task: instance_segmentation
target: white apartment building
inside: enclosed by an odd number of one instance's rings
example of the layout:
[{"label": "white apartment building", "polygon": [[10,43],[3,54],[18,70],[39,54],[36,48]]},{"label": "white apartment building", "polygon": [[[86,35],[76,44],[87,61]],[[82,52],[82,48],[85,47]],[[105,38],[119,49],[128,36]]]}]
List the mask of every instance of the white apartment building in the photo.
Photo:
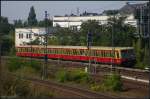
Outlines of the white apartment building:
[{"label": "white apartment building", "polygon": [[34,40],[39,37],[40,41],[40,43],[44,42],[44,37],[42,35],[46,33],[45,30],[45,28],[31,28],[33,29],[29,28],[16,28],[15,31],[15,46],[19,46],[28,45],[26,44]]},{"label": "white apartment building", "polygon": [[[113,17],[113,16],[102,15],[100,16],[54,16],[53,19],[53,27],[59,26],[62,27],[69,27],[76,28],[78,31],[81,27],[81,24],[86,21],[91,20],[95,20],[99,22],[99,24],[107,24],[108,20],[108,18]],[[127,17],[125,21],[126,24],[129,24],[136,27],[137,26],[136,22],[137,22],[135,18],[134,20],[134,15],[132,14],[128,15],[127,16]],[[117,15],[114,17],[118,17],[121,15]]]}]

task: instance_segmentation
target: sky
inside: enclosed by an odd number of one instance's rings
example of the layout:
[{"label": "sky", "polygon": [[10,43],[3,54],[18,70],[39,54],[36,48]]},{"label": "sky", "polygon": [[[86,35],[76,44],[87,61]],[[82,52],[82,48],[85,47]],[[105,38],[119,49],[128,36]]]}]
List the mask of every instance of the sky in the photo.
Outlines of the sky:
[{"label": "sky", "polygon": [[[1,15],[7,17],[8,17],[9,22],[13,23],[13,20],[18,19],[20,19],[24,21],[27,19],[30,9],[31,6],[34,6],[36,14],[37,19],[39,20],[43,20],[44,18],[44,12],[47,11],[50,17],[54,16],[55,15],[63,15],[72,13],[77,14],[77,8],[79,8],[79,13],[83,13],[84,11],[96,13],[101,13],[105,10],[119,9],[125,5],[127,1],[1,1]],[[143,3],[148,1],[129,1],[132,3]]]}]

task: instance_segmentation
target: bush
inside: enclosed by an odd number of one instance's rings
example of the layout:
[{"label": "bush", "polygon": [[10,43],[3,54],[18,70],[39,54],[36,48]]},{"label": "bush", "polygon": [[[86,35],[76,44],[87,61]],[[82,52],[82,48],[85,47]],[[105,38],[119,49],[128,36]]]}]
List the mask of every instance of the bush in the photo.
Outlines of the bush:
[{"label": "bush", "polygon": [[84,72],[85,71],[79,70],[72,70],[74,71],[70,71],[69,79],[70,81],[74,81],[78,83],[85,83],[89,81],[90,81],[90,77],[89,74]]},{"label": "bush", "polygon": [[101,85],[95,84],[93,84],[90,86],[91,90],[96,91],[102,90],[101,89]]},{"label": "bush", "polygon": [[121,91],[122,89],[123,84],[122,83],[120,75],[114,73],[114,74],[109,75],[108,74],[104,80],[103,84],[101,85],[104,87],[101,87],[105,90],[114,91]]},{"label": "bush", "polygon": [[58,71],[55,76],[56,76],[56,78],[59,82],[63,82],[68,81],[69,77],[69,73],[65,70],[63,69],[59,71]]},{"label": "bush", "polygon": [[26,61],[19,57],[15,57],[15,58],[10,59],[8,63],[8,67],[9,71],[11,71],[12,72],[25,67],[30,67],[36,70],[37,71],[38,71],[42,68],[41,67],[38,61],[33,60],[30,62]]},{"label": "bush", "polygon": [[40,63],[38,61],[32,60],[31,62],[27,62],[26,65],[26,66],[31,67],[37,71],[40,71],[41,69]]},{"label": "bush", "polygon": [[17,85],[16,86],[15,91],[18,96],[25,97],[30,96],[31,92],[31,90],[28,83],[24,81],[19,81]]},{"label": "bush", "polygon": [[90,77],[89,74],[84,72],[85,71],[79,70],[73,70],[69,71],[62,69],[63,70],[59,70],[56,74],[56,79],[60,82],[70,81],[74,81],[78,83],[86,83],[90,81]]},{"label": "bush", "polygon": [[21,68],[24,64],[23,60],[21,58],[15,57],[16,58],[11,58],[8,63],[8,67],[9,71],[12,71],[10,72],[15,71]]}]

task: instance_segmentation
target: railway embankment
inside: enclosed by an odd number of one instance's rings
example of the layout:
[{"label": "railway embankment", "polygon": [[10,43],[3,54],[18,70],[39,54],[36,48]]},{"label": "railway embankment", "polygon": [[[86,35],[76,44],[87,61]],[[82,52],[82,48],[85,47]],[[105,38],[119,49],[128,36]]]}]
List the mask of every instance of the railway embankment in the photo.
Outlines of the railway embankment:
[{"label": "railway embankment", "polygon": [[[133,81],[122,79],[123,83],[123,90],[119,92],[106,91],[100,90],[95,91],[99,93],[109,94],[110,96],[127,97],[146,97],[147,94],[148,96],[148,92],[147,85],[144,83]],[[77,62],[71,62],[65,61],[63,65],[63,61],[52,60],[48,62],[48,79],[46,79],[50,81],[52,80],[57,82],[59,80],[55,78],[55,73],[63,68],[64,69],[67,71],[69,71],[77,69],[84,71],[84,68],[80,66],[83,65],[81,66],[85,66],[85,64]],[[29,70],[23,70],[20,68],[19,68],[16,73],[20,76],[25,77],[32,77],[36,78],[41,79],[41,73],[42,71],[35,72],[34,70],[29,71]],[[101,71],[97,71],[97,75],[94,74],[89,76],[92,76],[93,83],[94,82],[98,81],[97,82],[96,84],[101,85],[105,74],[108,74],[108,71],[106,71],[101,68]],[[89,90],[91,86],[91,82],[90,84],[86,83],[82,83],[71,81],[67,81],[61,84],[64,84],[77,87],[80,88],[87,89]],[[23,60],[24,62],[28,62],[27,64],[31,62],[30,58],[24,58]],[[41,66],[43,66],[43,61],[39,60],[41,61],[38,61]],[[9,61],[7,60],[5,59],[5,61]],[[109,68],[106,69],[110,70]],[[31,60],[34,61],[34,59]],[[18,74],[22,73],[21,74],[21,75]],[[52,90],[54,90],[53,87]],[[139,94],[134,94],[137,93]],[[28,73],[26,72],[28,71]],[[77,67],[79,68],[76,68]],[[97,88],[97,85],[96,86]]]}]

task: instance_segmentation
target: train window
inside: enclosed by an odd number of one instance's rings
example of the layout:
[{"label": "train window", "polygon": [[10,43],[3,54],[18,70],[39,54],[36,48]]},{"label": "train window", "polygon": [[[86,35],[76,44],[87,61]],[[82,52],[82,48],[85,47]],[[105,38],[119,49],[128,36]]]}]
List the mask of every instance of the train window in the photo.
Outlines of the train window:
[{"label": "train window", "polygon": [[103,57],[103,53],[104,52],[100,51],[100,57]]},{"label": "train window", "polygon": [[120,53],[116,52],[116,58],[119,58],[119,54]]},{"label": "train window", "polygon": [[74,48],[73,51],[73,55],[76,55],[75,50]]},{"label": "train window", "polygon": [[75,55],[77,55],[77,50],[75,50]]},{"label": "train window", "polygon": [[66,54],[69,55],[69,51],[70,50],[66,49]]},{"label": "train window", "polygon": [[27,48],[27,52],[30,52],[29,48]]},{"label": "train window", "polygon": [[64,54],[66,54],[67,56],[68,52],[67,49],[64,49]]},{"label": "train window", "polygon": [[52,54],[52,49],[48,50],[50,51],[50,54]]},{"label": "train window", "polygon": [[75,54],[78,55],[78,50],[75,50]]},{"label": "train window", "polygon": [[63,54],[65,54],[65,49],[63,49]]},{"label": "train window", "polygon": [[52,54],[55,54],[55,50],[53,48],[52,50]]},{"label": "train window", "polygon": [[63,50],[63,54],[66,54],[66,50],[64,48]]},{"label": "train window", "polygon": [[59,54],[59,49],[54,49],[56,50],[56,54]]},{"label": "train window", "polygon": [[79,54],[80,56],[81,54],[81,49],[78,50]]},{"label": "train window", "polygon": [[52,49],[54,50],[54,54],[56,54],[56,52],[57,54],[56,49]]},{"label": "train window", "polygon": [[81,54],[80,53],[80,50],[78,48],[76,51],[77,55]]},{"label": "train window", "polygon": [[29,52],[29,48],[27,48],[27,52]]},{"label": "train window", "polygon": [[70,51],[71,50],[67,49],[67,55],[70,55]]},{"label": "train window", "polygon": [[59,54],[60,53],[58,48],[57,50],[57,54]]},{"label": "train window", "polygon": [[105,51],[105,57],[108,57],[108,51]]},{"label": "train window", "polygon": [[94,52],[95,51],[91,50],[91,56],[94,56]]},{"label": "train window", "polygon": [[98,58],[99,55],[99,51],[96,50],[96,55]]},{"label": "train window", "polygon": [[108,51],[106,51],[106,57],[110,57],[110,52]]},{"label": "train window", "polygon": [[70,55],[72,55],[72,49],[70,49]]},{"label": "train window", "polygon": [[94,52],[94,56],[97,56],[97,53],[95,49]]},{"label": "train window", "polygon": [[22,48],[22,52],[24,52],[24,48]]},{"label": "train window", "polygon": [[60,50],[58,48],[57,50],[57,54],[60,54]]},{"label": "train window", "polygon": [[57,49],[57,51],[58,53],[56,54],[60,54],[60,49]]},{"label": "train window", "polygon": [[68,50],[66,48],[65,52],[67,56],[68,54]]},{"label": "train window", "polygon": [[58,52],[57,49],[53,49],[55,50],[55,54],[59,53]]},{"label": "train window", "polygon": [[34,52],[34,48],[32,46],[32,52]]},{"label": "train window", "polygon": [[104,51],[102,49],[102,57],[104,57]]},{"label": "train window", "polygon": [[84,50],[81,49],[80,51],[81,55],[84,55]]},{"label": "train window", "polygon": [[24,48],[24,52],[26,52],[26,48]]},{"label": "train window", "polygon": [[33,52],[36,53],[36,48],[33,48]]},{"label": "train window", "polygon": [[106,57],[106,51],[104,51],[104,57]]},{"label": "train window", "polygon": [[20,48],[22,49],[22,52],[24,52],[24,48]]},{"label": "train window", "polygon": [[50,49],[47,49],[47,53],[50,53]]},{"label": "train window", "polygon": [[65,51],[67,56],[69,54],[67,48]]},{"label": "train window", "polygon": [[62,54],[66,54],[64,52],[64,49],[62,49]]},{"label": "train window", "polygon": [[101,57],[101,51],[97,51],[97,56]]},{"label": "train window", "polygon": [[88,55],[88,50],[83,50],[83,55],[86,56]]},{"label": "train window", "polygon": [[52,54],[55,54],[55,50],[53,48],[52,50]]},{"label": "train window", "polygon": [[31,48],[31,52],[33,52],[33,48]]},{"label": "train window", "polygon": [[96,49],[95,53],[98,58],[98,51]]},{"label": "train window", "polygon": [[122,50],[121,53],[122,58],[127,58],[128,57],[127,52],[126,50]]},{"label": "train window", "polygon": [[64,50],[60,49],[60,54],[64,54],[63,53],[62,51]]},{"label": "train window", "polygon": [[77,50],[78,55],[80,55],[80,49]]},{"label": "train window", "polygon": [[18,48],[15,50],[18,52],[20,52],[20,49]]},{"label": "train window", "polygon": [[70,49],[70,54],[73,55],[73,51],[74,50]]}]

